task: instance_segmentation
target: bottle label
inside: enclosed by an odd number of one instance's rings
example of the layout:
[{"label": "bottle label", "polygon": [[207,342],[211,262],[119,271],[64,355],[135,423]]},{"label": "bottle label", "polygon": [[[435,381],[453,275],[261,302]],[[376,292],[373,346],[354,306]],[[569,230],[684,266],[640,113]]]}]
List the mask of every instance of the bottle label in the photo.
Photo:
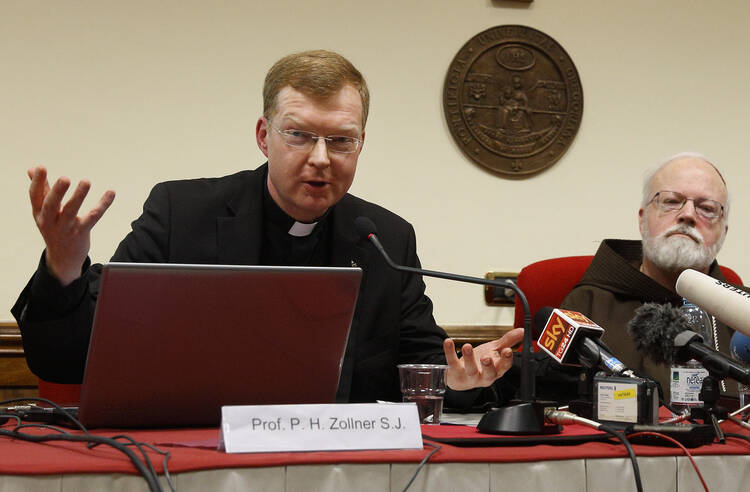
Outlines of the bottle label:
[{"label": "bottle label", "polygon": [[703,402],[698,398],[703,380],[708,375],[708,371],[701,367],[672,367],[671,372],[670,391],[672,403],[678,403],[696,405]]}]

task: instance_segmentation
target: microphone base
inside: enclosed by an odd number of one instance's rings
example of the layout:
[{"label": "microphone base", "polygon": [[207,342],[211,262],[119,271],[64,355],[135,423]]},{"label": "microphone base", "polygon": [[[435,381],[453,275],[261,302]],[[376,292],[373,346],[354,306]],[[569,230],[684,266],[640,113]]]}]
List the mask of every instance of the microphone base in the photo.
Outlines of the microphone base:
[{"label": "microphone base", "polygon": [[477,426],[477,430],[483,433],[494,434],[539,435],[555,434],[561,432],[561,426],[556,424],[546,424],[544,417],[544,407],[555,406],[553,402],[546,402],[534,401],[532,402],[520,402],[489,411],[483,416]]}]

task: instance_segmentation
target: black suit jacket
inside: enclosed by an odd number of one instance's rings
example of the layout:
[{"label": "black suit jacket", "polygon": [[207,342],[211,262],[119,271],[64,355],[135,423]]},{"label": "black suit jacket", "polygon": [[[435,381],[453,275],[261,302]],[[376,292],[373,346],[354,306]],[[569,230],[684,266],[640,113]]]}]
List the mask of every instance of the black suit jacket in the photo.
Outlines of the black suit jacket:
[{"label": "black suit jacket", "polygon": [[[354,228],[355,217],[368,216],[377,225],[381,242],[396,263],[419,267],[414,230],[408,222],[383,208],[348,194],[330,210],[331,244],[331,266],[360,266],[364,271],[345,359],[337,400],[363,402],[379,399],[400,400],[396,365],[400,363],[443,363],[442,342],[446,335],[434,321],[431,302],[424,292],[422,277],[400,273],[389,268],[369,242],[360,240]],[[226,177],[175,181],[156,184],[144,205],[143,214],[132,223],[132,230],[118,246],[111,261],[222,264],[257,264],[260,260],[263,220],[263,191],[266,169],[264,165],[253,171],[243,171]],[[64,289],[48,275],[43,260],[12,310],[21,330],[28,364],[34,373],[45,380],[70,383],[81,382],[98,288],[100,265],[84,266],[83,277]]]}]

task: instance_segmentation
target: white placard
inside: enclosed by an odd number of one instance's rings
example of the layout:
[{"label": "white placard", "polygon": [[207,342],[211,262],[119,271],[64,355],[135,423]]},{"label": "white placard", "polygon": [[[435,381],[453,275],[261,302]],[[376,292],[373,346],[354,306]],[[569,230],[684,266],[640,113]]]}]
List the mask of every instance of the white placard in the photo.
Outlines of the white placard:
[{"label": "white placard", "polygon": [[379,404],[318,404],[223,406],[219,449],[231,453],[257,452],[395,449],[423,449],[417,405],[413,403]]}]

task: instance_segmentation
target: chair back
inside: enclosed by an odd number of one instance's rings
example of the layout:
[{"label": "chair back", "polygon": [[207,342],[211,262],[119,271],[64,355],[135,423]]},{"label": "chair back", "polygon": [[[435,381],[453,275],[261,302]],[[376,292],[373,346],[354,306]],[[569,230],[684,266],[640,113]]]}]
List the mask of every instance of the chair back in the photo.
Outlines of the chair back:
[{"label": "chair back", "polygon": [[[526,297],[529,304],[532,320],[537,311],[542,307],[547,306],[558,307],[566,296],[580,280],[593,259],[592,255],[551,258],[529,264],[519,272],[517,284]],[[523,307],[516,297],[514,327],[523,327]]]},{"label": "chair back", "polygon": [[[528,265],[519,272],[517,284],[527,298],[532,318],[541,307],[547,306],[558,307],[567,295],[581,279],[592,260],[592,255],[551,258],[539,261]],[[741,278],[735,271],[728,267],[720,265],[721,272],[730,284],[743,285]],[[518,297],[515,303],[515,312],[514,327],[523,327],[523,308]]]},{"label": "chair back", "polygon": [[728,283],[740,286],[744,285],[741,278],[735,271],[730,268],[725,266],[719,265],[721,271],[725,278],[726,278]]},{"label": "chair back", "polygon": [[38,387],[39,396],[52,401],[62,406],[77,406],[80,401],[81,384],[66,384],[49,382],[39,378]]}]

